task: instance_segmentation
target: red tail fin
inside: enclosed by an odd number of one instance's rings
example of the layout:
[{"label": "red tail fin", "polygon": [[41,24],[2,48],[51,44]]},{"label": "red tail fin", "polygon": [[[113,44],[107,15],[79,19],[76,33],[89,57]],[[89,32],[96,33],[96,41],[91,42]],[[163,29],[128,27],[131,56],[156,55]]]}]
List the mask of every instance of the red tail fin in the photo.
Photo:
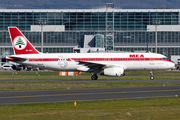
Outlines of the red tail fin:
[{"label": "red tail fin", "polygon": [[14,51],[16,55],[23,54],[39,54],[39,53],[28,40],[21,32],[17,27],[8,27],[11,38]]}]

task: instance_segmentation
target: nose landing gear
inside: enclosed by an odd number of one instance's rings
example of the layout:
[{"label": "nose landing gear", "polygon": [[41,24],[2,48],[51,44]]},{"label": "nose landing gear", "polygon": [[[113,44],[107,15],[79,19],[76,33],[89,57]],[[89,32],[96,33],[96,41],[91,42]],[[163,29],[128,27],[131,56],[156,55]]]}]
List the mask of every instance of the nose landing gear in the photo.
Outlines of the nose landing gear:
[{"label": "nose landing gear", "polygon": [[150,79],[153,80],[154,80],[154,78],[153,71],[150,71]]}]

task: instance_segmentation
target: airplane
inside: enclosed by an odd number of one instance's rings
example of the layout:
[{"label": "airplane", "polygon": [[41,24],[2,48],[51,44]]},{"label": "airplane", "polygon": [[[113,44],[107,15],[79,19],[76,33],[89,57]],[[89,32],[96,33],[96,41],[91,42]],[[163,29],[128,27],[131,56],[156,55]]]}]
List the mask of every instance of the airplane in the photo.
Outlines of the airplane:
[{"label": "airplane", "polygon": [[93,75],[91,77],[92,80],[97,80],[98,78],[97,73],[101,73],[99,75],[120,77],[125,75],[125,71],[135,71],[146,70],[150,71],[150,79],[152,80],[154,79],[153,72],[151,71],[158,70],[164,70],[174,68],[175,64],[175,63],[171,61],[165,56],[160,54],[152,53],[135,53],[131,52],[127,53],[42,53],[35,49],[35,48],[17,27],[8,27],[9,32],[11,40],[15,55],[11,55],[6,57],[7,60],[16,62],[22,64],[26,66],[31,66],[48,69],[50,70],[63,71],[76,71],[89,72],[93,72]]}]

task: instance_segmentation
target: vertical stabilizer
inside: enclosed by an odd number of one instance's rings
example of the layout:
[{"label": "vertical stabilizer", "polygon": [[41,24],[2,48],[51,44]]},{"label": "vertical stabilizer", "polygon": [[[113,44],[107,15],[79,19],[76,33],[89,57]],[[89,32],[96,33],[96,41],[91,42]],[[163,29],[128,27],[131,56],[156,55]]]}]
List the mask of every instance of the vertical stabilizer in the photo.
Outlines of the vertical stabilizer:
[{"label": "vertical stabilizer", "polygon": [[21,32],[17,27],[8,27],[12,43],[15,55],[26,54],[39,54],[39,53],[34,47],[28,40]]}]

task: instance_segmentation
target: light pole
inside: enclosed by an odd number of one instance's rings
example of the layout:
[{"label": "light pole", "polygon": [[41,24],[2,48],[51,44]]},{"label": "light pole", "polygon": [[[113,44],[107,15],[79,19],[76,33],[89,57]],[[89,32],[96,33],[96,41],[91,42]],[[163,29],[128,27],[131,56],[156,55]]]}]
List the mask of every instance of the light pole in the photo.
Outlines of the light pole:
[{"label": "light pole", "polygon": [[39,19],[39,24],[41,27],[41,51],[43,54],[43,26],[47,25],[46,24],[46,21],[40,20]]},{"label": "light pole", "polygon": [[161,24],[160,23],[160,19],[159,21],[156,20],[152,22],[155,26],[155,53],[157,53],[157,25]]}]

